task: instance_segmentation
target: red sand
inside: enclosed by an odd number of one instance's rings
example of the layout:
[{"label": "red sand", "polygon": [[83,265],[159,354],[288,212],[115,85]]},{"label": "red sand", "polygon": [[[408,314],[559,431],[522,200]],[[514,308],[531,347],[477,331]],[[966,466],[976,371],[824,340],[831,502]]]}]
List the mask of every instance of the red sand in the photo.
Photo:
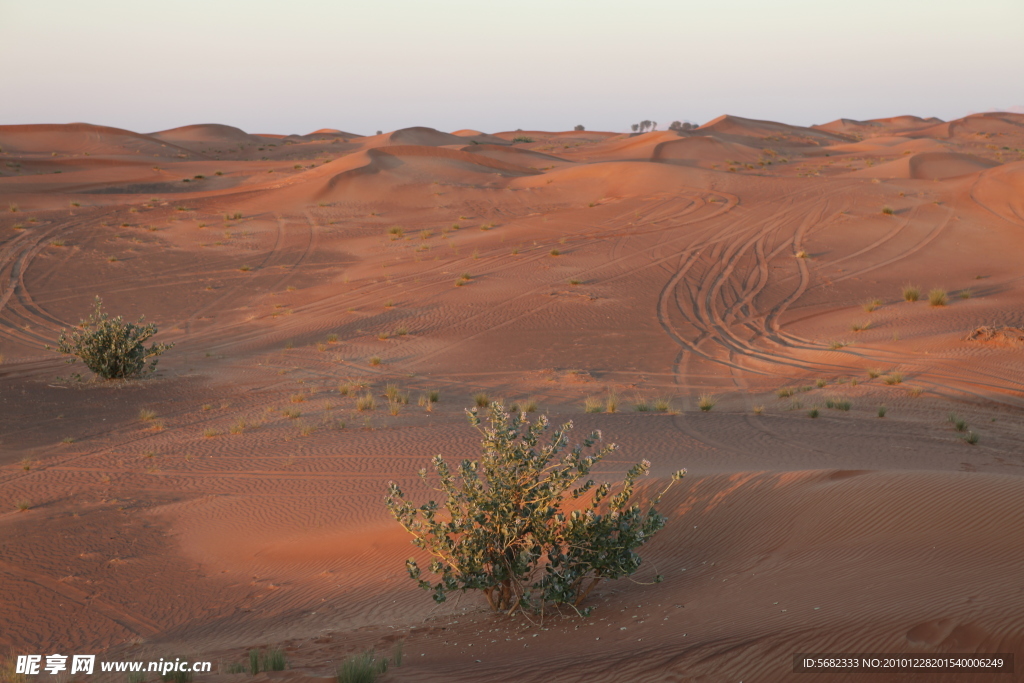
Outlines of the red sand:
[{"label": "red sand", "polygon": [[[381,681],[682,681],[869,680],[864,676],[790,674],[794,652],[1014,653],[1024,667],[1024,477],[1024,365],[1014,332],[1024,328],[1024,115],[997,112],[950,122],[912,117],[836,122],[810,128],[726,116],[686,132],[443,132],[421,127],[364,137],[329,128],[304,135],[252,135],[226,125],[190,126],[148,135],[91,125],[0,126],[0,421],[0,618],[0,646],[15,652],[96,652],[106,659],[191,655],[228,665],[256,646],[285,646],[291,668],[273,678],[323,680],[348,654],[405,640],[406,662]],[[477,447],[462,411],[480,391],[511,401],[534,396],[554,422],[570,419],[623,445],[608,475],[643,457],[654,462],[652,485],[682,466],[691,472],[662,505],[669,525],[642,553],[641,583],[662,572],[663,584],[613,583],[595,592],[591,618],[551,618],[543,628],[489,614],[477,595],[437,607],[404,576],[403,561],[413,550],[382,504],[385,482],[394,478],[418,497],[417,471],[431,455],[469,456]],[[152,379],[125,384],[57,382],[70,369],[43,347],[83,316],[97,294],[111,313],[152,320],[175,346]],[[583,400],[612,392],[621,400],[615,414],[584,414]],[[950,411],[966,419],[981,441],[967,445],[947,420]],[[412,396],[391,415],[382,394],[390,382]],[[633,411],[634,401],[671,399],[669,414]],[[431,412],[416,406],[417,397],[435,388],[442,396]],[[358,412],[353,394],[376,394],[377,410]],[[948,291],[946,306],[928,305],[933,287]],[[708,414],[696,409],[703,392],[718,399]],[[1003,680],[953,673],[927,680]],[[922,301],[903,301],[906,284],[920,287]],[[248,674],[217,673],[208,679],[249,680]]]}]

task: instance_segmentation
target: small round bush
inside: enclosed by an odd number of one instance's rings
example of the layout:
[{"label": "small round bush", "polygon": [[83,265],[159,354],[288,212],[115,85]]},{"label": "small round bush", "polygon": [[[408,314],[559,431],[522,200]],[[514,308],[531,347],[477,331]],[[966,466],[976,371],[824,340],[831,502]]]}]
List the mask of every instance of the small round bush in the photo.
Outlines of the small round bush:
[{"label": "small round bush", "polygon": [[173,347],[173,344],[156,344],[146,347],[144,343],[159,331],[155,324],[144,324],[144,316],[135,323],[125,322],[121,316],[112,319],[102,311],[102,301],[97,295],[92,314],[75,329],[62,331],[55,350],[70,357],[67,363],[74,363],[81,359],[88,369],[105,379],[128,379],[141,377],[155,371],[158,356]]}]

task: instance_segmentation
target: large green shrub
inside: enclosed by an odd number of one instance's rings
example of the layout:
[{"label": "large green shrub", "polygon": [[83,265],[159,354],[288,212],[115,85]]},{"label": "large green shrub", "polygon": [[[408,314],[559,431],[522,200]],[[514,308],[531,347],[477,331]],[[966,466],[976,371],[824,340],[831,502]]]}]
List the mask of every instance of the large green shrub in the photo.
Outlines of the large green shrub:
[{"label": "large green shrub", "polygon": [[144,316],[135,323],[124,322],[121,316],[112,319],[102,311],[102,301],[97,295],[92,314],[75,329],[62,331],[56,347],[57,352],[73,357],[66,362],[73,363],[80,359],[92,371],[105,379],[125,379],[139,377],[153,372],[157,364],[156,357],[171,348],[173,344],[156,344],[146,347],[144,343],[159,331],[154,323],[144,324]]},{"label": "large green shrub", "polygon": [[[542,612],[546,604],[579,606],[602,580],[632,575],[642,563],[636,550],[664,526],[666,519],[654,509],[665,490],[644,507],[632,501],[635,481],[651,468],[646,460],[631,467],[615,490],[607,483],[597,485],[588,475],[601,460],[617,448],[613,443],[593,451],[601,436],[596,430],[575,447],[569,448],[570,421],[557,430],[546,445],[540,440],[549,425],[546,416],[531,424],[524,413],[509,415],[499,402],[490,406],[489,427],[482,427],[477,407],[468,411],[471,423],[484,435],[479,459],[463,461],[454,472],[439,454],[432,460],[445,501],[413,506],[396,483],[390,482],[385,504],[400,524],[414,536],[413,544],[433,557],[428,570],[439,578],[434,584],[421,577],[421,570],[414,558],[406,562],[408,574],[439,603],[452,591],[482,590],[493,610],[513,613],[518,609]],[[684,469],[673,474],[671,483],[685,475]],[[425,467],[419,474],[429,484]]]}]

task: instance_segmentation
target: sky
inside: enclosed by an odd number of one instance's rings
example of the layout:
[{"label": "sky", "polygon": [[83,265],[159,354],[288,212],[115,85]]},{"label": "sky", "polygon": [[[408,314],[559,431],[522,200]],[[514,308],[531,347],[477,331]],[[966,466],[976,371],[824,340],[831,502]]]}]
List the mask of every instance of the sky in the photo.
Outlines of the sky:
[{"label": "sky", "polygon": [[810,125],[840,118],[864,119],[909,114],[953,119],[973,112],[1024,107],[1024,0],[860,0],[850,3],[831,0],[648,0],[642,3],[613,0],[290,0],[284,3],[267,0],[0,0],[0,124],[87,122],[148,132],[197,123],[224,123],[255,133],[304,134],[323,127],[364,134],[422,125],[444,130],[564,130],[581,123],[589,130],[623,131],[642,118],[657,121],[661,130],[674,120],[702,123],[724,114]]}]

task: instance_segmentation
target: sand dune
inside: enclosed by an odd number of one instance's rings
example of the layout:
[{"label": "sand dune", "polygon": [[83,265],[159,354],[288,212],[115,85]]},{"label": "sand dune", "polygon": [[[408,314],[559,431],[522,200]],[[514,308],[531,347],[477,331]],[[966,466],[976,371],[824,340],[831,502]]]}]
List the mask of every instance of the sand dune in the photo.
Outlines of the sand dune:
[{"label": "sand dune", "polygon": [[[304,135],[253,135],[222,125],[189,126],[147,135],[85,124],[0,127],[0,501],[0,617],[0,646],[19,652],[96,652],[109,661],[195,654],[227,666],[259,647],[283,647],[290,668],[261,675],[216,673],[211,681],[329,683],[339,660],[403,640],[407,658],[384,681],[789,681],[795,652],[1013,653],[1024,662],[1024,605],[1014,583],[1024,560],[1021,419],[1024,403],[1022,247],[1024,243],[1024,116],[993,112],[948,122],[908,116],[803,127],[726,115],[687,132],[401,130],[363,137],[328,128]],[[403,561],[416,551],[381,504],[387,480],[396,480],[419,502],[431,494],[416,474],[438,452],[455,461],[478,453],[480,435],[467,425],[464,410],[480,392],[511,402],[532,397],[556,425],[572,419],[579,434],[598,429],[623,447],[595,473],[604,481],[643,457],[654,463],[643,496],[681,466],[690,473],[662,502],[669,524],[647,547],[636,581],[603,582],[590,598],[591,617],[547,615],[544,626],[488,613],[474,594],[437,606],[407,578]],[[111,314],[155,321],[158,341],[175,342],[152,379],[119,384],[57,380],[75,370],[45,347],[85,315],[98,294]],[[806,680],[905,680],[899,676],[836,675]],[[994,680],[983,675],[937,674],[936,681]]]},{"label": "sand dune", "polygon": [[926,152],[908,156],[874,167],[853,172],[848,175],[859,177],[888,178],[907,178],[931,180],[946,179],[980,172],[998,165],[998,163],[971,155],[946,152]]}]

